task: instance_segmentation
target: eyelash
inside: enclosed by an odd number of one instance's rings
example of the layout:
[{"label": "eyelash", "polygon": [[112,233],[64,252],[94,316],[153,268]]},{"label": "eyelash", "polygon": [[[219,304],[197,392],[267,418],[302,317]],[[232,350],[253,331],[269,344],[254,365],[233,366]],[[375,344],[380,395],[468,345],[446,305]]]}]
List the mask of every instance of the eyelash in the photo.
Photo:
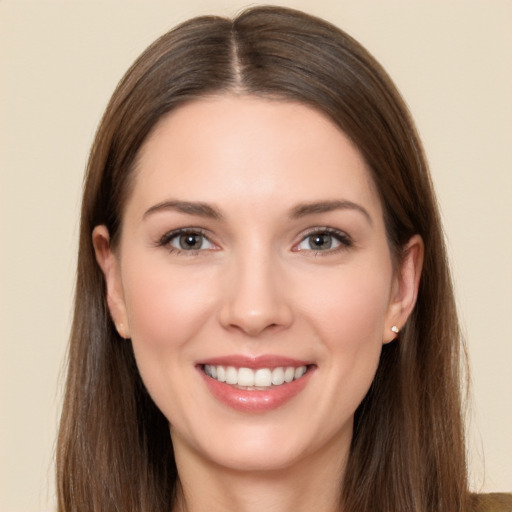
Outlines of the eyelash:
[{"label": "eyelash", "polygon": [[307,252],[311,252],[313,256],[325,256],[335,254],[339,252],[345,251],[354,245],[353,241],[347,233],[333,228],[325,227],[320,228],[314,228],[307,232],[302,237],[299,243],[294,246],[296,252],[300,252],[305,249],[296,249],[300,244],[304,243],[307,239],[317,235],[326,235],[330,236],[339,242],[339,246],[331,249],[320,250],[308,249]]},{"label": "eyelash", "polygon": [[177,238],[183,235],[192,235],[199,236],[210,243],[210,244],[214,245],[206,234],[205,231],[199,228],[180,228],[180,229],[169,232],[163,235],[158,241],[156,245],[158,246],[165,247],[171,254],[175,254],[187,256],[192,256],[197,255],[201,252],[204,252],[204,249],[198,249],[186,250],[180,249],[171,245],[172,240]]},{"label": "eyelash", "polygon": [[[292,249],[295,252],[301,252],[305,250],[316,256],[323,256],[335,254],[348,249],[353,246],[353,242],[350,236],[343,232],[333,228],[325,227],[320,228],[316,227],[311,229],[303,235],[301,239]],[[171,254],[175,254],[189,256],[194,256],[209,249],[198,249],[184,250],[170,245],[173,240],[183,235],[192,235],[201,237],[210,244],[214,245],[206,234],[205,231],[199,228],[181,228],[164,234],[159,240],[156,245],[161,247],[165,247]],[[324,249],[326,250],[300,249],[297,248],[309,238],[315,236],[326,235],[332,237],[339,243],[339,247]]]}]

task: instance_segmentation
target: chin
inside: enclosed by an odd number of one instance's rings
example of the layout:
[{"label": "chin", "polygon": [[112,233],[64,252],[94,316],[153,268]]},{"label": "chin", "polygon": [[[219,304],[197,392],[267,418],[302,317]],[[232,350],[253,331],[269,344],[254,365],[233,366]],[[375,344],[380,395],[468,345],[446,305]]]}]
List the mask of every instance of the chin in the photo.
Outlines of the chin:
[{"label": "chin", "polygon": [[227,453],[210,453],[211,460],[216,464],[230,470],[240,472],[249,472],[253,473],[258,472],[270,472],[286,470],[294,466],[301,458],[301,454],[296,449],[290,448],[285,450],[281,449],[276,449],[276,446],[268,445],[263,449],[252,450],[245,446],[235,446]]},{"label": "chin", "polygon": [[269,472],[293,470],[311,462],[315,459],[332,458],[334,454],[342,456],[341,452],[349,446],[352,433],[352,421],[348,421],[343,429],[328,429],[314,428],[311,423],[305,428],[305,422],[293,422],[252,425],[248,422],[226,428],[226,423],[215,428],[214,424],[206,436],[204,432],[197,432],[197,436],[190,436],[190,429],[187,434],[189,445],[200,458],[208,460],[215,465],[233,471],[242,472]]}]

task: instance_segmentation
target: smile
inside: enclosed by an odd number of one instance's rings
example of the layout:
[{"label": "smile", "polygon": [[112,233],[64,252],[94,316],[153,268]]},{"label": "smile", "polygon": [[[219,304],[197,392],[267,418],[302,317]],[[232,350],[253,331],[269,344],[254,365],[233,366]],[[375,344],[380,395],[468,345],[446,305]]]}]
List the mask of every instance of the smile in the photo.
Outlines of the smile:
[{"label": "smile", "polygon": [[287,366],[272,368],[258,368],[254,369],[243,367],[237,368],[233,366],[215,365],[204,364],[203,370],[206,375],[220,382],[248,390],[264,390],[292,382],[301,378],[307,371],[307,366],[304,365],[296,367],[292,366]]},{"label": "smile", "polygon": [[210,393],[218,401],[231,409],[244,413],[265,413],[281,407],[290,402],[307,387],[317,369],[317,365],[312,361],[298,360],[286,357],[271,355],[260,356],[255,358],[236,355],[229,355],[199,362],[196,367]]}]

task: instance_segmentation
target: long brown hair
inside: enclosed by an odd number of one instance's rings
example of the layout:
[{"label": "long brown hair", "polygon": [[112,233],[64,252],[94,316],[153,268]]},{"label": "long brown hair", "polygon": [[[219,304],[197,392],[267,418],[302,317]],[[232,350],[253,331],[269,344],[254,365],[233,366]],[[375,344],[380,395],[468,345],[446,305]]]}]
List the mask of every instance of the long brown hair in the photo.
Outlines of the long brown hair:
[{"label": "long brown hair", "polygon": [[467,486],[461,399],[460,357],[461,343],[439,215],[422,147],[407,108],[387,74],[366,50],[348,35],[324,21],[293,10],[274,7],[258,7],[246,11],[232,20],[216,17],[197,17],[175,28],[153,43],[136,61],[119,84],[99,126],[88,164],[83,198],[74,318],[71,336],[67,385],[58,442],[57,469],[59,511],[168,511],[173,503],[177,477],[167,420],[150,399],[139,376],[130,343],[119,337],[108,314],[103,276],[95,260],[91,237],[94,226],[106,224],[115,245],[121,228],[123,207],[129,194],[138,150],[162,115],[181,104],[201,96],[225,92],[295,100],[312,106],[330,117],[355,143],[371,170],[382,203],[390,248],[397,260],[410,237],[419,233],[425,242],[425,258],[417,305],[397,341],[384,346],[375,380],[356,413],[353,439],[344,482],[340,482],[344,511],[363,512],[454,512],[466,510]]}]

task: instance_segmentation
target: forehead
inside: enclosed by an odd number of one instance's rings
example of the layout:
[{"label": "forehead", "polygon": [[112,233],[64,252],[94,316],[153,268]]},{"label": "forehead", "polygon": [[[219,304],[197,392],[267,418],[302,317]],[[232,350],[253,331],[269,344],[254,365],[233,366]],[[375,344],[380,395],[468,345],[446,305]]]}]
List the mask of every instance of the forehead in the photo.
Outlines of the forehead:
[{"label": "forehead", "polygon": [[220,95],[197,100],[181,106],[162,118],[141,148],[137,161],[132,199],[143,206],[173,197],[181,199],[211,202],[221,205],[238,202],[245,206],[265,208],[277,201],[284,206],[288,203],[307,200],[340,199],[364,201],[368,207],[380,212],[380,205],[370,173],[362,156],[345,134],[327,116],[312,108],[296,102],[264,99],[248,96]]}]

